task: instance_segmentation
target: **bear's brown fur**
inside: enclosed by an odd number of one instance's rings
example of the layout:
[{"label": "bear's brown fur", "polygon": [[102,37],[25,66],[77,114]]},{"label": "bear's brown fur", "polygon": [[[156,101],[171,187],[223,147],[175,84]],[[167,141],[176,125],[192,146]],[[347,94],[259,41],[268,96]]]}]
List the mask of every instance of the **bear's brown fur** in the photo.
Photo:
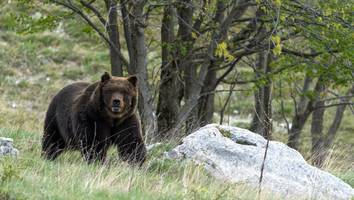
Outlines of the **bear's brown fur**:
[{"label": "bear's brown fur", "polygon": [[129,78],[110,76],[107,72],[101,76],[101,81],[92,84],[81,82],[72,84],[65,87],[55,96],[50,104],[46,115],[44,127],[44,133],[42,141],[42,148],[43,156],[52,160],[61,154],[64,150],[69,149],[80,150],[85,159],[89,162],[97,160],[101,161],[105,160],[108,148],[112,145],[117,146],[118,151],[122,159],[131,163],[142,164],[146,158],[146,148],[142,138],[140,122],[136,112],[138,92],[136,76],[129,76]]}]

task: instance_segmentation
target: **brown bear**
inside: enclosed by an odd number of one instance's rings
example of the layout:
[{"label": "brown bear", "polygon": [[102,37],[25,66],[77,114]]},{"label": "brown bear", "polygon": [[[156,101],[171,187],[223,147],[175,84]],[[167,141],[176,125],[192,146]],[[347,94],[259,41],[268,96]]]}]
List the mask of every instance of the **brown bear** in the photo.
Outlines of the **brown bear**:
[{"label": "brown bear", "polygon": [[59,156],[66,149],[79,150],[86,160],[90,163],[94,161],[105,161],[108,148],[113,144],[117,147],[120,157],[130,163],[142,165],[146,158],[146,149],[141,132],[141,125],[136,112],[138,97],[137,80],[137,76],[121,77],[110,76],[107,72],[101,76],[101,81],[91,84],[83,82],[74,83],[63,88],[52,100],[47,111],[44,126],[44,133],[42,141],[42,153],[45,158],[52,160]]}]

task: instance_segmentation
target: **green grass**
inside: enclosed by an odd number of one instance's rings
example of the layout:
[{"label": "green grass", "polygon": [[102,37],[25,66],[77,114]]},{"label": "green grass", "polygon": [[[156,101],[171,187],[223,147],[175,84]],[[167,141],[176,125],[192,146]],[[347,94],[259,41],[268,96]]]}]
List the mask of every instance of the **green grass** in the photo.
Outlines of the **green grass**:
[{"label": "green grass", "polygon": [[0,135],[14,138],[16,146],[20,150],[21,154],[17,159],[5,158],[0,159],[0,196],[4,199],[123,199],[181,199],[185,198],[190,199],[234,199],[238,197],[245,199],[251,199],[256,197],[256,192],[250,193],[251,189],[243,185],[236,185],[228,184],[215,180],[206,173],[203,168],[187,161],[178,161],[166,160],[162,158],[162,153],[167,149],[172,147],[169,145],[164,145],[151,152],[147,163],[140,169],[131,167],[116,158],[116,153],[113,148],[110,151],[109,161],[105,165],[97,164],[87,165],[77,152],[69,152],[64,154],[55,161],[46,161],[40,157],[40,134],[18,130],[0,129]]}]

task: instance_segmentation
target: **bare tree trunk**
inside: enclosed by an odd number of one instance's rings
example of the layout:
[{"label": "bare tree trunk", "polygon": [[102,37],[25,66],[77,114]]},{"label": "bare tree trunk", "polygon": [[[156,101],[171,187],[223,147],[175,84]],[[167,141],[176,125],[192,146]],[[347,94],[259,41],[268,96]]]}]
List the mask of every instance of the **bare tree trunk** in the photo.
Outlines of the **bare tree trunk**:
[{"label": "bare tree trunk", "polygon": [[178,79],[179,75],[179,71],[177,67],[176,63],[174,59],[174,51],[171,47],[174,41],[174,19],[175,13],[173,5],[167,5],[164,9],[164,13],[161,26],[162,60],[160,79],[159,94],[157,108],[157,113],[158,135],[159,139],[162,139],[168,137],[167,134],[170,129],[176,122],[180,106],[180,99],[175,95],[180,93],[181,87],[180,81]]},{"label": "bare tree trunk", "polygon": [[122,63],[118,53],[117,50],[120,51],[121,47],[120,48],[119,38],[117,12],[117,0],[105,0],[106,8],[108,12],[108,21],[106,27],[107,33],[108,31],[109,40],[115,45],[116,49],[112,46],[109,47],[110,53],[111,71],[112,75],[117,76],[122,76],[123,74]]},{"label": "bare tree trunk", "polygon": [[[267,81],[264,87],[263,88],[263,104],[262,102],[264,113],[264,129],[262,133],[262,134],[266,139],[270,140],[272,136],[271,137],[272,131],[272,86],[272,82],[270,78],[268,76],[266,79]],[[266,51],[264,56],[268,57],[267,58],[267,59],[265,67],[265,74],[270,74],[271,72],[270,61],[271,63],[272,57],[271,53],[267,52]]]},{"label": "bare tree trunk", "polygon": [[301,136],[301,132],[306,122],[308,117],[310,114],[306,112],[306,114],[297,115],[293,118],[292,123],[292,125],[290,129],[288,142],[288,146],[295,149],[298,149],[300,134]]},{"label": "bare tree trunk", "polygon": [[[289,132],[288,145],[288,146],[292,148],[297,149],[299,148],[299,141],[301,134],[303,128],[308,118],[312,112],[313,110],[316,99],[311,99],[307,102],[307,101],[304,96],[300,101],[299,106],[301,105],[301,107],[296,107],[296,110],[295,115],[292,121],[292,125]],[[314,93],[317,95],[321,92],[322,86],[322,80],[323,79],[319,78],[314,89]],[[307,90],[311,81],[311,79],[307,77],[306,76],[302,92],[303,95]]]},{"label": "bare tree trunk", "polygon": [[[256,91],[254,92],[255,110],[253,116],[252,122],[251,123],[250,130],[256,133],[262,134],[264,129],[264,123],[263,125],[264,117],[264,108],[263,101],[264,87],[262,86],[258,86]],[[256,79],[260,79],[262,75],[261,74],[264,70],[267,57],[264,54],[264,52],[262,52],[258,54],[258,62],[255,67],[255,77]]]},{"label": "bare tree trunk", "polygon": [[190,104],[191,108],[189,112],[184,114],[188,115],[188,116],[185,121],[186,123],[186,134],[190,133],[197,128],[198,128],[198,105],[199,95],[197,96],[193,93],[198,90],[200,94],[200,90],[197,88],[199,87],[196,82],[198,81],[193,78],[197,76],[197,71],[196,67],[188,67],[184,70],[185,94],[184,92],[185,101],[188,102],[194,102]]},{"label": "bare tree trunk", "polygon": [[[301,96],[298,106],[296,103],[296,99],[294,97],[295,109],[295,115],[292,120],[291,127],[288,133],[289,135],[288,142],[288,146],[293,147],[291,148],[297,149],[300,135],[308,116],[310,113],[307,112],[308,101],[305,95]],[[301,92],[303,94],[308,91],[311,84],[312,80],[309,76],[306,76],[304,82],[303,87]]]},{"label": "bare tree trunk", "polygon": [[[271,80],[267,77],[264,78],[268,81],[263,85],[258,87],[257,91],[255,91],[255,111],[251,125],[250,130],[254,132],[258,133],[262,135],[269,140],[271,138],[272,124],[272,111],[271,100],[272,84]],[[272,59],[269,51],[263,51],[259,53],[259,61],[256,67],[256,71],[255,72],[256,78],[261,78],[261,73],[265,76],[270,73],[271,73],[271,69],[270,65],[269,65]]]},{"label": "bare tree trunk", "polygon": [[[217,72],[215,68],[215,65],[209,65],[209,68],[205,79],[203,83],[203,86],[202,93],[211,93],[200,97],[199,104],[198,118],[200,119],[199,126],[202,126],[212,122],[214,110],[214,102],[215,94],[211,91],[215,90],[215,86],[217,81]],[[224,15],[225,9],[226,11],[226,6],[224,1],[218,1],[216,6],[217,6],[215,15],[213,21],[216,22],[219,26],[223,21],[225,16]]]},{"label": "bare tree trunk", "polygon": [[215,93],[212,92],[215,90],[214,86],[216,85],[217,79],[217,71],[212,68],[216,65],[210,65],[209,68],[208,72],[204,81],[201,93],[206,95],[201,96],[198,102],[198,124],[196,124],[196,128],[197,127],[203,126],[212,122],[214,110],[214,103]]},{"label": "bare tree trunk", "polygon": [[[322,130],[323,126],[323,113],[321,113],[322,115],[322,119],[321,116],[314,116],[316,112],[324,112],[324,108],[317,109],[313,113],[313,122],[315,119],[315,123],[322,123],[317,125],[316,124],[312,126],[312,129],[316,129],[317,132],[321,132],[322,133],[311,137],[313,142],[312,152],[312,156],[313,162],[316,166],[321,167],[323,166],[324,162],[328,156],[329,149],[330,149],[332,145],[336,135],[338,129],[339,129],[346,107],[346,105],[344,104],[345,105],[340,105],[336,108],[336,112],[330,127],[328,130],[327,134],[323,134]],[[344,97],[340,99],[340,103],[347,103],[350,99],[350,97]],[[349,91],[347,96],[351,96],[354,92],[354,85]],[[324,106],[324,101],[320,101],[317,106]],[[318,117],[320,117],[319,121]],[[320,127],[317,126],[319,125]]]},{"label": "bare tree trunk", "polygon": [[[208,71],[209,67],[214,65],[216,58],[214,57],[215,53],[215,49],[220,42],[225,40],[227,36],[227,31],[229,30],[230,26],[235,19],[242,15],[243,12],[239,11],[245,9],[248,5],[243,5],[244,1],[237,1],[232,3],[232,7],[228,15],[218,27],[213,31],[212,38],[208,46],[205,60],[203,62],[198,70],[198,74],[196,68],[190,66],[185,68],[185,78],[188,78],[185,81],[185,87],[186,91],[185,96],[185,103],[181,108],[178,116],[176,125],[170,130],[174,133],[178,131],[184,121],[188,123],[186,126],[187,133],[194,129],[196,124],[192,122],[196,120],[195,115],[198,119],[198,109],[196,109],[202,90],[202,86],[206,78]],[[184,20],[186,25],[190,27],[190,22]],[[190,84],[191,82],[191,87],[188,87],[188,80]],[[188,124],[191,124],[192,126],[188,128]],[[182,13],[188,13],[187,11]],[[242,4],[242,6],[239,5]]]},{"label": "bare tree trunk", "polygon": [[226,111],[227,106],[229,103],[230,102],[234,87],[236,86],[236,83],[231,85],[230,86],[228,97],[227,97],[223,107],[222,108],[220,112],[220,119],[219,124],[222,125],[223,123],[224,115],[225,109]]},{"label": "bare tree trunk", "polygon": [[[122,17],[123,23],[124,35],[129,56],[129,60],[131,60],[133,55],[132,38],[131,29],[130,25],[131,27],[130,17],[128,13],[126,2],[125,0],[120,0],[121,4],[120,2]],[[134,67],[131,67],[131,63],[130,62],[130,66],[126,66],[127,68],[128,73],[131,74],[136,73],[131,69]]]},{"label": "bare tree trunk", "polygon": [[[179,26],[178,33],[178,39],[183,47],[186,51],[177,50],[178,63],[179,67],[183,69],[184,74],[183,78],[185,86],[184,89],[184,94],[185,102],[190,101],[194,94],[195,88],[198,87],[198,83],[196,79],[197,71],[197,66],[193,65],[190,58],[187,57],[191,56],[189,54],[193,46],[192,30],[193,22],[193,15],[194,11],[193,6],[193,0],[180,0],[178,7],[178,22]],[[194,129],[198,121],[198,112],[197,105],[198,104],[194,105],[189,113],[184,113],[187,115],[186,124],[186,130],[187,134]]]},{"label": "bare tree trunk", "polygon": [[[327,136],[325,142],[325,147],[328,148],[332,145],[333,141],[341,123],[344,114],[345,108],[346,110],[347,105],[344,104],[337,107],[335,116],[329,129],[327,133]],[[342,103],[348,103],[352,97],[344,97],[339,101]],[[348,91],[348,95],[346,96],[350,96],[354,94],[354,84],[351,89]],[[326,151],[325,156],[327,156],[327,152]]]},{"label": "bare tree trunk", "polygon": [[263,97],[262,96],[263,92],[263,88],[259,87],[254,93],[254,112],[252,120],[250,127],[250,130],[253,132],[261,134],[263,128],[262,126],[263,116],[262,108],[263,108],[262,104],[263,100],[262,102]]},{"label": "bare tree trunk", "polygon": [[[199,117],[199,126],[203,126],[207,124],[212,123],[213,119],[214,110],[214,104],[215,94],[212,92],[209,93],[211,94],[206,95],[200,99],[199,104],[198,119]],[[208,79],[210,78],[210,82],[215,82],[216,80],[216,73],[215,76],[213,74],[212,77],[207,78]],[[203,91],[202,93],[204,93]]]},{"label": "bare tree trunk", "polygon": [[150,85],[148,81],[147,62],[147,54],[145,42],[144,29],[145,19],[143,15],[144,6],[147,0],[136,0],[131,2],[131,13],[133,17],[130,20],[131,35],[132,43],[132,56],[130,61],[131,65],[131,71],[138,75],[138,85],[140,90],[139,101],[139,110],[141,117],[142,125],[144,132],[149,133],[155,134],[156,130],[156,117],[154,112],[153,103],[151,97],[151,92]]},{"label": "bare tree trunk", "polygon": [[[323,156],[321,155],[323,152],[324,145],[323,130],[323,124],[325,109],[323,108],[318,108],[320,109],[315,109],[312,114],[311,133],[312,145],[311,152],[312,156],[311,154],[312,161],[315,166],[321,166],[323,162]],[[314,103],[315,107],[321,107],[325,105],[325,102],[318,98],[318,100]],[[319,92],[324,92],[325,88],[325,84],[321,84],[321,88]]]}]

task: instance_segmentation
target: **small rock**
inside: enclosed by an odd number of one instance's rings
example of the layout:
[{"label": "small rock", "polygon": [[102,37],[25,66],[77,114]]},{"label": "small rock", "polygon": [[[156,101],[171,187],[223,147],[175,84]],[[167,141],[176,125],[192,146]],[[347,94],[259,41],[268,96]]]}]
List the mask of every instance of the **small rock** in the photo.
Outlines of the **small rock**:
[{"label": "small rock", "polygon": [[17,156],[19,153],[19,151],[15,148],[13,146],[13,139],[10,138],[0,137],[0,157],[4,156],[8,156],[17,157]]},{"label": "small rock", "polygon": [[13,108],[17,108],[17,104],[14,102],[12,102],[11,107]]}]

